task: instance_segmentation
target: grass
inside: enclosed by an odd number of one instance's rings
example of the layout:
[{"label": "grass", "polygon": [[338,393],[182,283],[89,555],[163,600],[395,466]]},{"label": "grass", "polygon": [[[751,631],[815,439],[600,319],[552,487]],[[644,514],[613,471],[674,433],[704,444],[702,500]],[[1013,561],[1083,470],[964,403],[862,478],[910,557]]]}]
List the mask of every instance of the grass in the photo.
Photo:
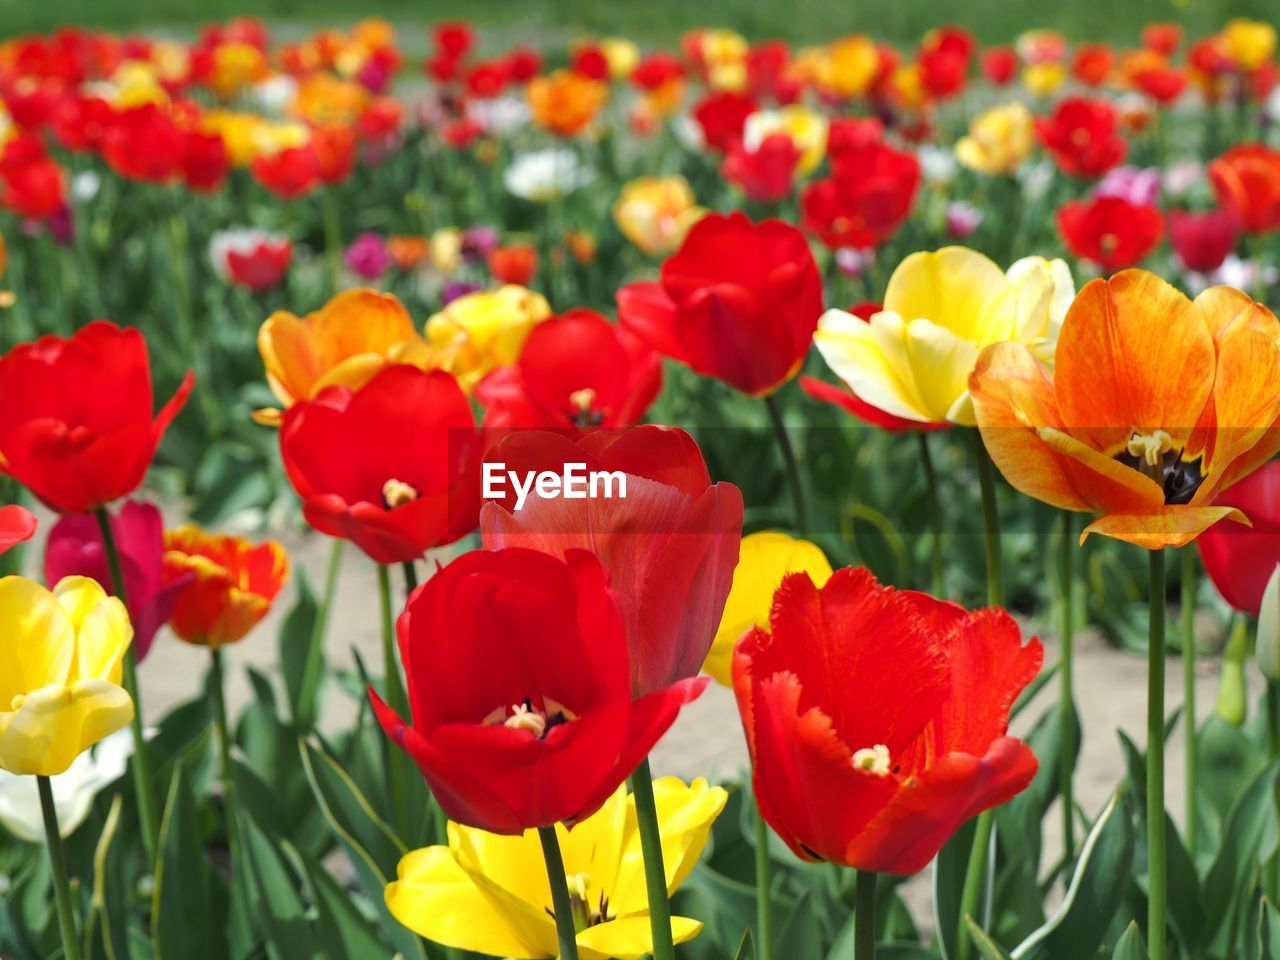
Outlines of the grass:
[{"label": "grass", "polygon": [[926,30],[945,21],[965,26],[986,42],[1005,42],[1034,26],[1060,29],[1072,39],[1134,44],[1144,23],[1167,20],[1182,23],[1193,37],[1211,32],[1233,16],[1275,18],[1275,0],[959,0],[725,0],[363,0],[357,5],[345,0],[0,0],[0,37],[47,31],[64,24],[117,31],[157,30],[187,34],[200,24],[250,12],[291,33],[318,26],[346,25],[361,16],[383,16],[402,27],[405,48],[416,53],[424,44],[422,26],[439,19],[465,17],[485,29],[487,42],[504,46],[520,38],[542,43],[587,34],[620,34],[654,45],[669,45],[687,28],[712,25],[732,26],[754,39],[781,37],[797,43],[822,42],[845,33],[864,32],[901,45],[912,45]]}]

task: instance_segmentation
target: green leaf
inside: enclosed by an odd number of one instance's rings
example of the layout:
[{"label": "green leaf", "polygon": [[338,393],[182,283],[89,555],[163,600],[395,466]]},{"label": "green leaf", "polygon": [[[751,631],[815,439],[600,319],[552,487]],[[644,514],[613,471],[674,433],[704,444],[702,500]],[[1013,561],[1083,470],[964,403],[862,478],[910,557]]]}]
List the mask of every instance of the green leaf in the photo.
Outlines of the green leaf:
[{"label": "green leaf", "polygon": [[1093,956],[1102,944],[1108,924],[1120,904],[1127,885],[1136,841],[1132,821],[1118,791],[1097,820],[1083,845],[1074,875],[1059,909],[1037,930],[1012,951],[1012,960],[1027,960],[1034,957],[1044,957],[1050,960],[1075,960]]},{"label": "green leaf", "polygon": [[752,930],[749,928],[744,931],[742,938],[734,955],[734,960],[755,960],[755,951]]},{"label": "green leaf", "polygon": [[221,959],[228,956],[225,892],[204,857],[195,797],[182,765],[178,764],[173,774],[160,828],[152,909],[152,939],[158,957],[180,957],[184,960]]},{"label": "green leaf", "polygon": [[1263,898],[1257,931],[1259,960],[1280,960],[1280,913],[1267,899]]},{"label": "green leaf", "polygon": [[300,894],[302,884],[271,837],[267,835],[251,816],[243,816],[241,820],[242,849],[248,876],[252,887],[252,907],[265,938],[269,956],[276,960],[308,960],[323,956],[306,915],[306,906]]},{"label": "green leaf", "polygon": [[971,820],[955,833],[939,852],[932,867],[932,886],[933,920],[943,960],[955,955],[956,949],[955,937],[958,926],[965,873],[974,842],[975,822]]},{"label": "green leaf", "polygon": [[129,960],[130,956],[125,922],[129,912],[123,895],[127,887],[120,849],[115,843],[123,806],[123,796],[117,793],[113,798],[94,856],[94,883],[91,904],[91,910],[100,925],[104,950],[109,960]]},{"label": "green leaf", "polygon": [[323,650],[317,652],[318,659],[311,662],[311,646],[316,623],[319,615],[317,602],[305,570],[299,567],[295,576],[296,599],[281,627],[278,638],[280,663],[293,724],[298,733],[305,734],[314,728],[319,707],[319,691],[324,675]]},{"label": "green leaf", "polygon": [[316,911],[322,943],[329,945],[329,954],[333,957],[372,957],[382,955],[387,949],[387,944],[365,914],[357,906],[353,892],[341,886],[322,863],[304,852],[285,845],[285,849],[300,862],[307,877]]},{"label": "green leaf", "polygon": [[[1208,923],[1200,881],[1194,864],[1171,817],[1165,812],[1166,865],[1166,888],[1169,919],[1185,946],[1192,952],[1197,952],[1209,934]],[[1145,815],[1141,819],[1145,833]]]},{"label": "green leaf", "polygon": [[1237,797],[1225,822],[1220,846],[1204,882],[1204,901],[1208,917],[1217,924],[1213,931],[1215,944],[1223,944],[1235,928],[1235,921],[1243,902],[1251,893],[1250,877],[1257,868],[1259,845],[1271,815],[1278,768],[1273,764],[1258,772]]},{"label": "green leaf", "polygon": [[965,916],[965,923],[972,942],[979,954],[986,960],[1011,960],[1010,955],[985,932],[974,920],[971,916]]},{"label": "green leaf", "polygon": [[1131,921],[1129,925],[1117,943],[1112,955],[1112,960],[1148,960],[1148,953],[1136,921]]}]

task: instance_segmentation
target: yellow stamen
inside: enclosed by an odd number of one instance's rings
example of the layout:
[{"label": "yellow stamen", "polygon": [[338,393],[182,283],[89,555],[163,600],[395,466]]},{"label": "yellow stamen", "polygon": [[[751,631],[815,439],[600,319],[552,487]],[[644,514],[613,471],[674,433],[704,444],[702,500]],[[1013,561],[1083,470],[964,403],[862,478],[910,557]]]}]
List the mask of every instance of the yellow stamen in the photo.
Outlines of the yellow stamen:
[{"label": "yellow stamen", "polygon": [[546,728],[546,716],[524,704],[517,704],[512,706],[512,714],[504,722],[504,726],[512,728],[525,730],[540,738],[544,735]]},{"label": "yellow stamen", "polygon": [[595,390],[591,388],[584,388],[570,393],[569,400],[574,409],[582,413],[589,412],[594,406],[597,398],[597,394]]},{"label": "yellow stamen", "polygon": [[1136,433],[1127,443],[1127,453],[1145,462],[1147,466],[1152,467],[1161,466],[1163,455],[1172,449],[1173,445],[1171,436],[1165,430],[1157,430],[1149,435]]},{"label": "yellow stamen", "polygon": [[390,509],[412,502],[420,496],[418,492],[413,486],[393,478],[385,482],[382,489],[383,500]]},{"label": "yellow stamen", "polygon": [[569,893],[572,898],[585,904],[587,897],[587,886],[590,878],[588,874],[584,873],[580,873],[565,876]]},{"label": "yellow stamen", "polygon": [[888,747],[883,744],[877,744],[873,747],[859,749],[853,754],[852,765],[857,769],[882,777],[890,774],[891,770],[890,753]]}]

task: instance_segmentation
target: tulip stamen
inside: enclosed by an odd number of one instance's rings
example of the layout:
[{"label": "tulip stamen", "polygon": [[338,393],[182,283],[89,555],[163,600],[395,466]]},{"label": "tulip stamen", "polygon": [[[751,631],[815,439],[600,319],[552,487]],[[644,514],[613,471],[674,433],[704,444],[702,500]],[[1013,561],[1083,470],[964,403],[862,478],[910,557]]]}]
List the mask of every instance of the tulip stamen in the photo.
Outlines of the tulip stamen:
[{"label": "tulip stamen", "polygon": [[483,724],[490,725],[501,724],[509,728],[528,731],[537,739],[544,739],[551,730],[558,726],[576,719],[576,714],[549,698],[543,698],[544,710],[537,709],[530,698],[525,698],[522,702],[513,704],[508,708],[497,708],[484,718]]},{"label": "tulip stamen", "polygon": [[[575,930],[579,932],[612,919],[608,910],[608,898],[602,891],[596,909],[590,906],[588,895],[589,874],[580,873],[576,874],[566,874],[566,884],[568,889]],[[547,907],[546,913],[554,918],[554,911]]]},{"label": "tulip stamen", "polygon": [[893,771],[888,747],[883,744],[877,744],[870,748],[863,748],[854,752],[851,762],[855,769],[882,777],[890,775]]},{"label": "tulip stamen", "polygon": [[1150,434],[1135,433],[1128,442],[1126,446],[1127,453],[1138,460],[1138,468],[1157,482],[1163,483],[1164,463],[1164,455],[1172,450],[1172,438],[1165,430],[1156,430]]},{"label": "tulip stamen", "polygon": [[382,486],[382,494],[385,506],[390,510],[418,499],[419,493],[412,485],[391,477]]},{"label": "tulip stamen", "polygon": [[571,418],[576,426],[582,428],[599,426],[603,420],[603,412],[595,408],[598,396],[594,389],[589,387],[571,392],[569,399],[571,410]]},{"label": "tulip stamen", "polygon": [[504,720],[503,725],[510,728],[526,730],[539,739],[545,736],[547,725],[547,718],[545,714],[532,708],[527,699],[525,703],[511,705],[511,715]]},{"label": "tulip stamen", "polygon": [[1121,462],[1141,472],[1163,488],[1166,504],[1185,504],[1189,502],[1203,481],[1199,459],[1185,460],[1182,451],[1175,450],[1172,438],[1166,431],[1158,429],[1149,434],[1135,432],[1117,458]]}]

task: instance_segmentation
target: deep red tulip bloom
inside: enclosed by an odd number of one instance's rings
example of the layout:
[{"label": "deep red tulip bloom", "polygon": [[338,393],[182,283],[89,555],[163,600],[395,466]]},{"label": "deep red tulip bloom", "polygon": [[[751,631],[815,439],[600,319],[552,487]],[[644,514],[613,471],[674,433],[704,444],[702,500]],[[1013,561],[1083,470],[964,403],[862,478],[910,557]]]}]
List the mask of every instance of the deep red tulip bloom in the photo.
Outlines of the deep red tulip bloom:
[{"label": "deep red tulip bloom", "polygon": [[753,223],[742,212],[725,216],[708,214],[691,229],[678,251],[663,263],[659,282],[635,282],[617,291],[620,323],[661,353],[687,365],[700,374],[715,377],[750,395],[770,394],[797,373],[808,350],[823,307],[821,279],[807,242],[798,229],[775,219]]},{"label": "deep red tulip bloom", "polygon": [[[160,511],[153,505],[131,500],[124,503],[110,519],[114,540],[120,556],[128,610],[134,630],[133,647],[139,663],[147,655],[158,629],[168,621],[179,595],[192,580],[189,575],[164,584],[164,525]],[[115,593],[99,527],[95,518],[87,515],[70,515],[61,517],[49,532],[44,561],[44,580],[51,586],[67,576],[86,576],[100,583],[111,595]]]},{"label": "deep red tulip bloom", "polygon": [[638,694],[653,691],[698,674],[718,627],[738,557],[743,511],[741,493],[729,482],[712,484],[698,446],[687,433],[673,428],[642,426],[623,431],[592,431],[572,439],[557,433],[535,431],[513,434],[491,447],[485,461],[505,464],[508,471],[563,471],[565,463],[584,464],[586,471],[618,471],[626,475],[626,497],[546,500],[531,492],[521,510],[515,510],[510,485],[481,509],[481,533],[486,548],[526,547],[561,556],[574,549],[591,550],[605,564],[617,595],[631,650],[632,683]]},{"label": "deep red tulip bloom", "polygon": [[753,763],[754,791],[762,816],[798,856],[880,873],[911,874],[923,868],[966,820],[1013,797],[1030,783],[1038,766],[1027,745],[1006,734],[1013,699],[1038,673],[1044,653],[1038,639],[1023,645],[1017,624],[1002,610],[969,611],[918,593],[880,586],[867,570],[846,568],[835,573],[820,591],[805,573],[788,575],[774,596],[770,632],[755,628],[740,640],[733,660],[734,685]]},{"label": "deep red tulip bloom", "polygon": [[1207,273],[1218,269],[1235,247],[1240,232],[1239,223],[1234,213],[1221,209],[1197,213],[1179,210],[1169,211],[1168,224],[1171,244],[1185,268],[1189,270]]},{"label": "deep red tulip bloom", "polygon": [[940,100],[949,98],[959,93],[965,86],[969,66],[976,43],[968,32],[954,26],[945,26],[928,33],[916,57],[923,86],[932,96]]},{"label": "deep red tulip bloom", "polygon": [[28,540],[36,533],[37,521],[34,515],[19,505],[7,505],[0,508],[0,555],[18,544]]},{"label": "deep red tulip bloom", "polygon": [[478,384],[473,394],[485,408],[485,427],[557,428],[626,427],[638,422],[657,395],[663,382],[661,356],[629,331],[613,324],[592,309],[576,308],[537,324],[526,339],[516,364],[496,370]]},{"label": "deep red tulip bloom", "polygon": [[21,216],[33,219],[45,219],[65,208],[67,194],[66,177],[61,166],[47,155],[43,140],[37,134],[23,133],[14,137],[0,149],[0,204]]},{"label": "deep red tulip bloom", "polygon": [[186,150],[187,135],[159,105],[149,102],[116,112],[102,138],[102,153],[109,166],[122,177],[140,182],[167,183],[180,173]]},{"label": "deep red tulip bloom", "polygon": [[153,416],[153,394],[146,342],[136,328],[123,328],[106,321],[95,321],[81,328],[70,339],[47,335],[32,343],[17,345],[0,359],[0,470],[16,479],[49,507],[63,513],[85,513],[131,493],[140,485],[162,435],[186,402],[194,383],[190,371],[169,401]]},{"label": "deep red tulip bloom", "polygon": [[[948,422],[925,422],[903,418],[886,412],[862,399],[846,383],[839,386],[810,376],[800,376],[799,381],[801,389],[812,398],[834,405],[866,423],[892,432],[947,429],[952,425]],[[869,323],[872,316],[883,309],[883,305],[875,302],[863,302],[851,306],[847,312]]]},{"label": "deep red tulip bloom", "polygon": [[301,401],[286,410],[280,432],[280,449],[286,473],[302,501],[304,517],[317,531],[352,542],[379,564],[416,560],[431,548],[451,543],[475,528],[479,506],[477,476],[480,441],[469,402],[451,374],[395,364],[384,369],[357,391],[343,386],[329,387],[313,399]]},{"label": "deep red tulip bloom", "polygon": [[591,553],[572,549],[561,559],[528,549],[469,552],[442,569],[414,592],[396,625],[412,715],[409,725],[370,690],[375,713],[386,734],[415,760],[450,820],[507,836],[561,822],[571,824],[595,812],[641,761],[675,719],[681,707],[702,693],[708,678],[686,679],[633,700],[626,634],[603,567]]},{"label": "deep red tulip bloom", "polygon": [[542,57],[538,51],[530,47],[517,46],[508,51],[505,60],[505,67],[507,74],[511,80],[517,83],[527,83],[540,73],[542,68]]},{"label": "deep red tulip bloom", "polygon": [[513,284],[527,287],[538,270],[538,249],[532,244],[525,243],[496,247],[488,253],[487,260],[491,275],[499,284]]},{"label": "deep red tulip bloom", "polygon": [[1163,56],[1168,57],[1174,53],[1181,43],[1183,34],[1181,26],[1175,23],[1151,23],[1144,26],[1142,32],[1142,46]]},{"label": "deep red tulip bloom", "polygon": [[1220,522],[1201,534],[1196,542],[1206,571],[1220,594],[1235,610],[1255,616],[1259,614],[1263,594],[1269,579],[1280,560],[1280,461],[1273,460],[1238,483],[1226,489],[1215,499],[1216,503],[1241,509],[1253,524],[1247,528],[1235,523]]},{"label": "deep red tulip bloom", "polygon": [[1087,201],[1070,201],[1058,210],[1058,228],[1067,246],[1075,255],[1093,261],[1108,273],[1137,264],[1158,244],[1163,234],[1163,218],[1156,206],[1136,205],[1122,197],[1100,196]]},{"label": "deep red tulip bloom", "polygon": [[315,160],[316,174],[321,183],[331,185],[340,183],[348,177],[354,168],[356,152],[356,132],[348,126],[332,124],[312,128],[309,146]]},{"label": "deep red tulip bloom", "polygon": [[1106,82],[1115,67],[1116,57],[1112,49],[1104,44],[1082,44],[1076,49],[1072,62],[1071,71],[1074,78],[1085,86],[1096,87]]},{"label": "deep red tulip bloom", "polygon": [[219,134],[192,130],[184,132],[184,146],[181,161],[181,174],[184,182],[189,189],[199,192],[211,192],[220,188],[228,175],[231,165],[225,142]]},{"label": "deep red tulip bloom", "polygon": [[988,82],[995,86],[1005,86],[1011,82],[1017,74],[1019,63],[1016,51],[1010,46],[996,46],[987,49],[982,53],[980,63],[981,71]]},{"label": "deep red tulip bloom", "polygon": [[915,154],[897,149],[882,142],[832,153],[833,176],[809,183],[802,196],[802,217],[804,226],[830,248],[850,247],[861,248],[877,247],[893,235],[910,213],[921,179],[920,164]]},{"label": "deep red tulip bloom", "polygon": [[747,117],[758,109],[758,104],[748,95],[725,91],[707,94],[693,108],[692,115],[701,128],[704,142],[710,150],[720,153],[727,153],[734,144],[742,139]]},{"label": "deep red tulip bloom", "polygon": [[447,21],[436,24],[432,31],[435,48],[440,52],[452,58],[457,59],[462,57],[474,47],[474,32],[470,24],[465,21]]},{"label": "deep red tulip bloom", "polygon": [[282,199],[291,200],[307,194],[321,183],[319,162],[313,148],[308,145],[301,147],[292,147],[258,155],[251,161],[250,168],[253,177],[264,187]]},{"label": "deep red tulip bloom", "polygon": [[1210,162],[1207,171],[1211,186],[1221,206],[1235,214],[1243,230],[1248,233],[1264,233],[1280,228],[1280,151],[1265,145],[1256,143],[1238,145],[1229,149],[1220,157]]},{"label": "deep red tulip bloom", "polygon": [[1136,86],[1159,104],[1168,105],[1176,101],[1186,89],[1189,82],[1185,72],[1174,67],[1165,66],[1142,70],[1133,79]]},{"label": "deep red tulip bloom", "polygon": [[1037,137],[1061,170],[1069,175],[1087,178],[1098,177],[1122,162],[1127,154],[1128,143],[1118,131],[1119,119],[1116,110],[1107,100],[1072,97],[1060,102],[1049,117],[1036,117],[1035,126]]},{"label": "deep red tulip bloom", "polygon": [[732,145],[722,165],[722,174],[726,180],[740,188],[750,199],[761,202],[776,202],[789,196],[792,192],[795,170],[801,156],[801,151],[790,137],[780,132],[763,138],[754,151],[749,151],[743,143],[737,142]]}]

